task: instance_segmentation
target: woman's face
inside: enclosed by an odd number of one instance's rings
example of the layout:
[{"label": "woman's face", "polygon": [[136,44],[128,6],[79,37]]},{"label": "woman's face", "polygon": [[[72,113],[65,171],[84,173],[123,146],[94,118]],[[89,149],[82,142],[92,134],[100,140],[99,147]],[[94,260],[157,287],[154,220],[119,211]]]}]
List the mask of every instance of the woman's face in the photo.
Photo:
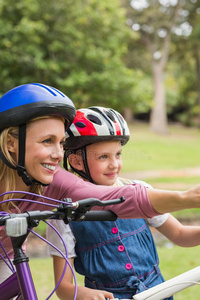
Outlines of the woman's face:
[{"label": "woman's face", "polygon": [[122,149],[121,143],[118,141],[107,141],[95,143],[86,147],[88,167],[89,167],[91,177],[96,184],[103,185],[113,185],[118,177],[122,167],[122,161],[121,157]]},{"label": "woman's face", "polygon": [[32,178],[36,179],[44,184],[48,184],[52,182],[54,174],[56,170],[58,165],[61,161],[63,157],[63,146],[65,139],[65,133],[64,124],[62,119],[51,117],[53,118],[41,119],[30,122],[27,126],[26,139],[25,163],[25,167],[28,175]]}]

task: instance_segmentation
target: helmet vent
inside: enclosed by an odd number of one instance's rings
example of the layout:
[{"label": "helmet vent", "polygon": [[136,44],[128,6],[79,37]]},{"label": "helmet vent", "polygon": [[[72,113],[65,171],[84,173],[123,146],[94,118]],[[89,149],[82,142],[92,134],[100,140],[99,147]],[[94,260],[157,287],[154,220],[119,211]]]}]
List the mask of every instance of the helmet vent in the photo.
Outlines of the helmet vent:
[{"label": "helmet vent", "polygon": [[76,122],[75,125],[80,128],[83,128],[87,126],[82,122]]},{"label": "helmet vent", "polygon": [[105,113],[111,121],[115,122],[115,119],[113,115],[110,111],[106,111]]},{"label": "helmet vent", "polygon": [[97,116],[89,114],[88,116],[87,114],[87,119],[92,122],[98,125],[102,125],[102,122],[101,121]]}]

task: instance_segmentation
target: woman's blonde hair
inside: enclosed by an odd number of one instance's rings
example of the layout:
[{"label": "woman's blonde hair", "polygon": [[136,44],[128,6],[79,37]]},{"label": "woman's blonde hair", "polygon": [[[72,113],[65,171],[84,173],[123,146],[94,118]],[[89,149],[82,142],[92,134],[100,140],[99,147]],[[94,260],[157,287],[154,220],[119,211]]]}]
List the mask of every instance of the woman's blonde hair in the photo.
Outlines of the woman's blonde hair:
[{"label": "woman's blonde hair", "polygon": [[[16,184],[17,170],[13,169],[9,167],[0,159],[0,181],[3,183],[5,192],[11,191],[15,191],[16,189]],[[1,150],[3,153],[5,157],[14,167],[16,166],[16,162],[15,162],[7,148],[8,141],[9,139],[9,135],[13,136],[14,138],[18,139],[19,135],[19,127],[10,127],[3,130],[0,135],[0,144]],[[1,210],[7,211],[10,212],[11,208],[17,208],[16,202],[12,201],[5,203],[1,205]],[[43,188],[43,186],[38,184],[39,185],[32,185],[30,191],[38,194],[42,194]],[[49,116],[43,116],[41,117],[35,118],[30,121],[31,122],[39,119],[54,118],[58,118],[63,120],[64,123],[65,119],[61,117]],[[13,199],[16,195],[15,193],[11,194],[8,194],[3,196],[1,201],[9,199]]]}]

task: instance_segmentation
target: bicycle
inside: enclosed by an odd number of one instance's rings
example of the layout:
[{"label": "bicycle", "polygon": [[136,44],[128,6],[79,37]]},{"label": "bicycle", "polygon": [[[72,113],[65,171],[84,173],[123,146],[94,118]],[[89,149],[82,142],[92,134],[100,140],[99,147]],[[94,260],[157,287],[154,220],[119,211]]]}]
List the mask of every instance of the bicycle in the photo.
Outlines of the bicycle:
[{"label": "bicycle", "polygon": [[[22,247],[27,237],[30,232],[34,233],[33,228],[38,226],[40,221],[43,220],[52,227],[54,227],[44,220],[51,219],[58,219],[62,220],[67,224],[72,220],[77,222],[86,221],[92,221],[107,220],[113,221],[117,219],[117,215],[111,211],[89,211],[95,206],[104,206],[122,203],[125,199],[122,197],[118,199],[103,201],[94,198],[84,199],[73,203],[70,198],[64,199],[61,201],[31,193],[26,193],[35,196],[50,200],[59,203],[58,205],[51,204],[37,201],[38,204],[43,204],[52,207],[57,210],[39,211],[28,211],[21,213],[10,214],[3,212],[0,215],[0,226],[5,226],[6,234],[11,237],[12,244],[14,252],[14,259],[12,264],[2,244],[1,245],[8,262],[5,259],[1,254],[1,257],[7,265],[12,270],[13,274],[0,284],[0,290],[1,300],[8,300],[14,298],[18,300],[36,300],[38,299],[31,272],[29,265],[29,259],[23,251]],[[66,265],[60,280],[52,292],[47,299],[49,299],[53,294],[61,281],[67,266],[69,263],[66,254],[61,253],[66,260]],[[22,199],[18,199],[16,198],[11,201],[24,201],[35,202],[34,200]],[[77,284],[75,279],[75,292],[74,299],[76,299]],[[41,238],[54,247],[60,252],[56,247],[37,234],[37,236]],[[9,193],[24,193],[19,191]],[[6,200],[1,202],[1,203],[10,201],[12,200]],[[71,269],[75,277],[72,267],[70,266]],[[63,238],[59,235],[61,239]]]}]

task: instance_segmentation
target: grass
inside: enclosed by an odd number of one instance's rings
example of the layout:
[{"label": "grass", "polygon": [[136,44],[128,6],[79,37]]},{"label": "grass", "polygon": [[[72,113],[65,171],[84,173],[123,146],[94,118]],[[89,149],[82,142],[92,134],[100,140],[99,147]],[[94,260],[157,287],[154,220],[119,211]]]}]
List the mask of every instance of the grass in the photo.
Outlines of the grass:
[{"label": "grass", "polygon": [[[193,186],[199,183],[199,175],[185,176],[181,172],[184,168],[195,168],[200,166],[200,131],[197,129],[185,128],[178,126],[169,126],[170,133],[164,136],[156,135],[149,130],[146,124],[137,123],[130,125],[131,133],[131,138],[129,142],[123,149],[123,171],[122,175],[129,173],[135,175],[138,171],[171,170],[181,170],[179,175],[173,175],[173,172],[165,176],[158,176],[135,179],[143,179],[155,187],[163,188],[171,186],[171,189],[176,189],[177,186],[183,189]],[[160,265],[162,273],[166,280],[178,275],[183,272],[200,265],[200,246],[192,248],[182,248],[175,246],[171,248],[158,247],[158,251],[160,259]],[[52,290],[54,285],[51,257],[44,259],[30,259],[31,268],[37,288],[38,298],[42,300],[46,298]],[[199,300],[200,286],[194,286],[174,296],[175,300],[186,300],[190,299]],[[185,210],[174,214],[177,218],[186,219],[196,219],[200,220],[199,210],[193,210]],[[83,278],[77,275],[78,285],[83,285]],[[55,300],[59,299],[54,294],[50,299]],[[46,229],[42,227],[42,232]]]},{"label": "grass", "polygon": [[[31,258],[30,261],[30,266],[38,297],[38,299],[43,300],[47,298],[49,294],[53,291],[54,287],[53,267],[51,258]],[[52,300],[57,299],[58,299],[55,294],[51,297]]]},{"label": "grass", "polygon": [[[200,265],[200,259],[199,254],[200,250],[200,246],[192,248],[181,248],[177,246],[172,247],[174,248],[168,248],[164,247],[158,248],[158,252],[160,259],[160,267],[165,280],[171,279],[171,278],[198,266]],[[30,265],[33,275],[34,280],[37,290],[38,299],[43,300],[47,298],[49,294],[53,289],[54,283],[53,283],[52,260],[51,258],[40,258],[35,259],[31,258],[30,261]],[[200,286],[197,285],[187,289],[179,293],[174,296],[175,300],[189,300],[187,299],[199,300]],[[79,285],[83,285],[83,277],[77,274],[77,281]],[[58,299],[55,293],[50,299],[54,300]]]},{"label": "grass", "polygon": [[[200,259],[199,254],[200,250],[200,246],[192,248],[183,248],[176,246],[174,246],[174,247],[170,249],[162,247],[158,248],[158,252],[160,260],[160,267],[165,280],[171,279],[171,278],[179,275],[180,274],[190,270],[191,269],[199,266],[200,264]],[[200,286],[196,285],[176,294],[174,297],[175,300],[185,300],[192,299],[197,300],[199,299],[200,291]]]},{"label": "grass", "polygon": [[[52,292],[54,288],[54,282],[53,269],[52,258],[48,257],[46,258],[31,258],[29,264],[30,262],[30,266],[32,274],[36,289],[36,292],[39,300],[43,300],[47,298]],[[84,285],[83,282],[83,277],[77,274],[76,275],[78,285]],[[58,298],[54,292],[50,299],[53,300],[57,300]]]},{"label": "grass", "polygon": [[[124,146],[122,155],[123,161],[123,169],[121,175],[133,179],[138,179],[143,180],[150,184],[155,188],[178,190],[186,190],[200,183],[200,177],[191,171],[188,176],[186,170],[200,167],[200,130],[194,128],[190,128],[179,126],[169,126],[169,134],[165,135],[159,135],[150,131],[147,124],[141,123],[136,123],[129,125],[131,134],[130,141]],[[183,219],[184,218],[200,218],[199,210],[193,209],[174,213],[175,217]],[[154,171],[154,175],[147,175],[149,174]]]},{"label": "grass", "polygon": [[177,126],[169,126],[169,134],[161,136],[151,132],[146,124],[136,123],[129,126],[130,128],[131,136],[130,140],[124,148],[123,153],[123,171],[126,172],[149,170],[171,170],[182,169],[186,167],[193,167],[200,166],[200,132],[198,129],[194,129]]}]

